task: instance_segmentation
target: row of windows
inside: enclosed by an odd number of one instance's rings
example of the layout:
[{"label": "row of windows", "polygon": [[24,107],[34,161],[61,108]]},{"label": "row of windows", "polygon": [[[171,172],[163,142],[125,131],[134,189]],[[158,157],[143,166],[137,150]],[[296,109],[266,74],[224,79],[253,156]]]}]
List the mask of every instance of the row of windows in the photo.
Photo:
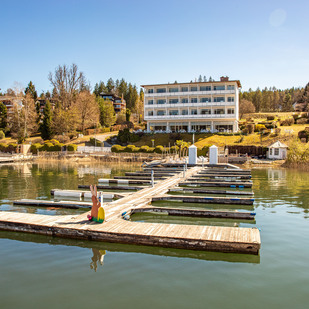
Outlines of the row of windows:
[{"label": "row of windows", "polygon": [[[169,99],[168,102],[170,104],[176,104],[180,102],[183,103],[189,103],[189,99],[187,98],[183,98],[179,100],[177,99]],[[213,100],[213,102],[225,102],[225,97],[214,97]],[[209,97],[203,97],[205,98],[200,98],[199,101],[200,103],[211,102],[211,98]],[[165,99],[158,99],[160,100],[156,100],[156,104],[166,104],[167,100]],[[192,103],[198,103],[198,98],[191,98],[190,101]],[[234,102],[234,97],[227,97],[227,102]],[[154,100],[148,100],[148,105],[152,105],[154,104]]]},{"label": "row of windows", "polygon": [[[189,112],[186,108],[186,110],[180,110],[182,111],[176,110],[170,110],[168,111],[168,115],[188,115],[189,113]],[[223,109],[214,109],[213,112],[213,114],[225,114],[225,110]],[[202,109],[199,114],[203,114],[201,115],[207,114],[211,114],[211,110],[209,109]],[[164,110],[158,110],[156,114],[158,116],[162,116],[166,115],[166,111]],[[198,114],[198,110],[196,109],[191,109],[190,112],[191,116],[192,115],[196,115]],[[227,108],[227,114],[234,114],[234,110],[233,108],[229,108],[228,110]],[[154,116],[154,112],[152,111],[148,111],[148,116]]]},{"label": "row of windows", "polygon": [[215,90],[213,91],[224,90],[235,90],[235,86],[233,85],[226,85],[228,86],[222,85],[214,85],[213,88],[213,90],[211,86],[199,86],[201,87],[196,86],[192,86],[190,87],[186,86],[182,87],[164,88],[160,88],[154,89],[152,88],[147,90],[147,93],[163,93],[170,92],[168,93],[175,92],[187,92],[190,90],[191,92],[198,91],[210,91]]}]

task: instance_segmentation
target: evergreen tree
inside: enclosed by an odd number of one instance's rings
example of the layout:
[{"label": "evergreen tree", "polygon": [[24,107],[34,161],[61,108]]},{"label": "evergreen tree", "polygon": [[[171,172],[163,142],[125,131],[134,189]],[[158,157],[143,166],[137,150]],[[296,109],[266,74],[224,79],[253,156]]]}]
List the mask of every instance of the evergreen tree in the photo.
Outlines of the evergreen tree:
[{"label": "evergreen tree", "polygon": [[112,78],[109,78],[106,85],[107,91],[109,93],[113,93],[115,89],[115,84]]},{"label": "evergreen tree", "polygon": [[7,109],[6,105],[2,102],[0,102],[0,129],[3,131],[5,131],[7,127]]},{"label": "evergreen tree", "polygon": [[99,118],[100,124],[104,127],[109,127],[115,123],[116,119],[116,117],[114,109],[113,104],[111,101],[100,98],[100,99],[97,100],[99,105]]},{"label": "evergreen tree", "polygon": [[30,94],[34,101],[36,101],[38,96],[37,97],[37,92],[33,83],[32,82],[31,80],[25,90],[25,94]]},{"label": "evergreen tree", "polygon": [[50,100],[47,100],[43,111],[43,119],[42,123],[40,127],[41,136],[43,140],[50,140],[52,137],[52,116],[51,105],[49,101]]},{"label": "evergreen tree", "polygon": [[204,83],[205,82],[207,82],[207,79],[205,75],[203,78]]},{"label": "evergreen tree", "polygon": [[292,111],[293,107],[292,105],[292,101],[290,93],[286,93],[285,97],[284,98],[282,107],[282,111],[287,112]]},{"label": "evergreen tree", "polygon": [[202,82],[202,77],[203,76],[199,75],[198,82]]},{"label": "evergreen tree", "polygon": [[125,97],[128,90],[128,86],[126,81],[122,78],[120,81],[120,82],[117,89],[116,88],[116,92],[118,96],[122,96],[123,95]]},{"label": "evergreen tree", "polygon": [[253,98],[253,103],[256,109],[256,112],[260,112],[261,110],[262,102],[262,98],[263,100],[262,94],[259,88],[258,87]]}]

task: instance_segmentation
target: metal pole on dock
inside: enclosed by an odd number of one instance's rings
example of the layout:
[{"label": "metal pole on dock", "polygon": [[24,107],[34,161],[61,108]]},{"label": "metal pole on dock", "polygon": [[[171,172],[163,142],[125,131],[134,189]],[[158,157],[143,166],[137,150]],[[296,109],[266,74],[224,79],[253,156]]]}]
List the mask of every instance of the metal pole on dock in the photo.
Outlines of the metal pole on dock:
[{"label": "metal pole on dock", "polygon": [[204,169],[204,157],[202,157],[202,166]]},{"label": "metal pole on dock", "polygon": [[187,159],[185,159],[185,169],[187,172]]},{"label": "metal pole on dock", "polygon": [[186,168],[184,164],[183,166],[183,177],[185,177],[186,173]]},{"label": "metal pole on dock", "polygon": [[153,188],[154,186],[154,172],[152,168],[151,173],[151,184]]}]

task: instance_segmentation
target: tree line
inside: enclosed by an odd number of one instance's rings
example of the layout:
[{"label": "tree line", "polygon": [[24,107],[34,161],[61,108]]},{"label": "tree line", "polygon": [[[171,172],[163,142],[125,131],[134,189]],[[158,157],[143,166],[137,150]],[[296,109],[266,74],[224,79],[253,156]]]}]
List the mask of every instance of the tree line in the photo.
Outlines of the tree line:
[{"label": "tree line", "polygon": [[[96,83],[93,91],[83,72],[81,72],[75,63],[70,66],[64,65],[59,65],[54,72],[49,73],[48,78],[52,87],[52,91],[42,92],[39,96],[34,85],[31,80],[23,92],[20,88],[8,89],[5,95],[13,97],[22,97],[22,104],[14,104],[13,110],[8,121],[8,114],[6,106],[1,101],[1,93],[0,96],[0,130],[10,134],[21,142],[34,133],[40,132],[43,139],[50,139],[56,135],[66,135],[73,132],[79,131],[84,133],[86,128],[109,127],[116,123],[121,123],[129,120],[131,113],[137,113],[142,114],[143,110],[143,103],[144,95],[142,90],[138,93],[136,85],[129,83],[123,79],[114,81],[111,77],[106,83],[101,81]],[[122,112],[116,116],[113,105],[111,101],[102,99],[100,96],[101,92],[117,95],[124,98],[127,102],[126,106],[127,110]],[[41,111],[41,102],[44,104],[43,113]]]},{"label": "tree line", "polygon": [[250,88],[248,91],[240,92],[240,104],[244,103],[248,105],[252,102],[252,112],[290,112],[294,111],[293,106],[294,103],[305,103],[305,110],[309,111],[308,110],[309,98],[309,83],[303,88],[293,88],[282,90],[277,89],[274,87],[266,88],[262,89],[258,88],[255,91]]}]

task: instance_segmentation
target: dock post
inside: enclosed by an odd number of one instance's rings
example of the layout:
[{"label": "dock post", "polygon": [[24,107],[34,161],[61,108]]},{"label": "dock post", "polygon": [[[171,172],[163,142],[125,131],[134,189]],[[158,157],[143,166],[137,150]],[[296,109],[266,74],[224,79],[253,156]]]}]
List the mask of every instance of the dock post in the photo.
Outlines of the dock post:
[{"label": "dock post", "polygon": [[204,168],[204,157],[202,157],[202,168]]},{"label": "dock post", "polygon": [[185,177],[186,173],[186,168],[184,164],[183,166],[183,177]]},{"label": "dock post", "polygon": [[188,167],[187,169],[187,159],[185,159],[185,169],[187,172]]},{"label": "dock post", "polygon": [[154,172],[152,168],[151,173],[151,184],[153,188],[154,186]]}]

